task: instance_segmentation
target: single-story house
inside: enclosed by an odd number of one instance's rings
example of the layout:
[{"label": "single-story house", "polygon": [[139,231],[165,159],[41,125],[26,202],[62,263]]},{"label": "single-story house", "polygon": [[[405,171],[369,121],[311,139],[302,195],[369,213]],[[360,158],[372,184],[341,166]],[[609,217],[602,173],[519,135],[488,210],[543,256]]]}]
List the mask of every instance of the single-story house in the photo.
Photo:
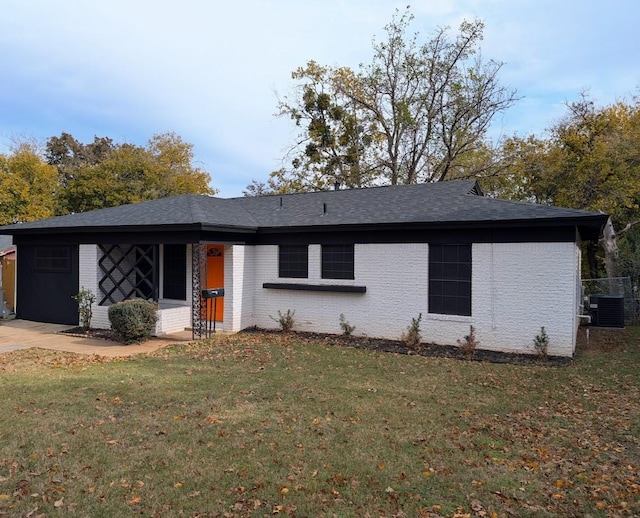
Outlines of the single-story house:
[{"label": "single-story house", "polygon": [[[204,336],[208,320],[216,320],[218,328],[231,333],[248,327],[277,328],[278,312],[294,311],[294,330],[340,333],[340,316],[360,334],[397,340],[413,319],[422,314],[421,331],[425,342],[454,345],[474,327],[480,348],[502,351],[533,352],[533,341],[543,325],[550,339],[549,354],[571,356],[574,352],[582,302],[580,276],[582,240],[597,240],[608,217],[599,213],[496,199],[484,196],[476,181],[451,181],[440,183],[324,191],[309,193],[224,199],[200,195],[185,195],[2,227],[0,233],[12,235],[17,249],[17,317],[29,320],[78,325],[77,303],[71,297],[84,287],[96,295],[92,327],[109,327],[107,312],[109,305],[132,297],[157,301],[159,308],[158,335],[192,328],[195,337]],[[224,298],[215,298],[216,314],[201,296],[204,288],[223,288]]]}]

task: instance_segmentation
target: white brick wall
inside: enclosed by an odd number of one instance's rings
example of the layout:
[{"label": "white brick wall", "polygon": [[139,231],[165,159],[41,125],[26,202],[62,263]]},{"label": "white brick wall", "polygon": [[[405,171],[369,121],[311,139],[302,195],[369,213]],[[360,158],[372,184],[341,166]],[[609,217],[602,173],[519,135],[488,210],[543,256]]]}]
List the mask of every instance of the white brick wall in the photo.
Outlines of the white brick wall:
[{"label": "white brick wall", "polygon": [[98,271],[99,249],[97,245],[91,244],[81,244],[79,247],[79,284],[81,289],[83,287],[92,291],[96,298],[96,301],[93,306],[93,314],[91,323],[92,327],[102,329],[109,329],[110,325],[107,312],[108,308],[104,306],[99,306],[101,295],[98,286],[99,276]]},{"label": "white brick wall", "polygon": [[256,250],[254,246],[236,245],[226,245],[225,250],[224,276],[225,280],[224,314],[223,331],[237,331],[254,325],[254,304],[256,288],[255,277],[255,260]]},{"label": "white brick wall", "polygon": [[[503,244],[477,244],[473,245],[472,321],[482,348],[504,351],[533,352],[533,341],[543,325],[549,336],[550,344],[549,354],[571,356],[575,348],[575,329],[577,317],[576,296],[576,283],[578,279],[579,266],[575,243],[507,243]],[[468,325],[463,334],[468,334]]]},{"label": "white brick wall", "polygon": [[[474,325],[481,348],[503,351],[533,352],[533,339],[544,325],[550,340],[549,354],[571,356],[574,350],[579,298],[580,248],[574,243],[473,244],[472,317],[428,314],[428,244],[355,244],[355,280],[321,279],[321,245],[309,245],[309,279],[278,279],[278,246],[269,246],[225,245],[225,300],[223,330],[237,331],[253,325],[276,329],[278,312],[295,311],[295,330],[340,333],[339,318],[343,313],[349,324],[356,327],[355,334],[397,339],[418,314],[423,314],[421,328],[424,341],[453,345],[469,332],[469,326]],[[160,335],[190,327],[191,273],[191,251],[188,247],[187,305],[174,304],[162,312],[157,331]],[[80,245],[80,285],[98,294],[98,251],[96,245]],[[298,283],[366,286],[366,294],[263,289],[264,282]],[[93,327],[109,327],[106,307],[95,306]]]},{"label": "white brick wall", "polygon": [[[357,244],[355,248],[354,280],[321,279],[321,245],[309,245],[309,279],[278,279],[278,246],[257,246],[255,324],[260,327],[274,328],[279,326],[269,316],[276,318],[279,310],[284,314],[288,309],[295,310],[296,329],[321,332],[340,333],[339,319],[342,312],[349,324],[356,326],[356,334],[397,339],[413,318],[421,312],[426,315],[427,293],[428,246],[424,244],[383,245],[379,244]],[[261,288],[264,282],[287,282],[317,284],[366,286],[366,294],[277,290]]]},{"label": "white brick wall", "polygon": [[[428,244],[363,244],[355,246],[355,279],[350,281],[325,280],[320,278],[320,245],[309,246],[309,279],[278,279],[278,246],[256,246],[254,325],[275,329],[279,325],[269,317],[277,318],[278,311],[295,310],[295,329],[320,332],[340,333],[339,317],[342,312],[350,324],[356,326],[355,334],[397,339],[419,313],[423,315],[421,330],[425,341],[453,345],[469,333],[469,326],[474,325],[481,348],[503,351],[533,352],[533,339],[544,325],[550,340],[550,354],[571,356],[575,347],[576,307],[576,283],[578,278],[579,256],[574,243],[473,244],[472,317],[428,314]],[[290,282],[316,284],[345,284],[367,286],[366,294],[278,290],[261,288],[264,282]]]},{"label": "white brick wall", "polygon": [[158,315],[158,321],[156,325],[155,335],[158,336],[183,331],[191,326],[191,307],[186,305],[173,305],[160,301]]}]

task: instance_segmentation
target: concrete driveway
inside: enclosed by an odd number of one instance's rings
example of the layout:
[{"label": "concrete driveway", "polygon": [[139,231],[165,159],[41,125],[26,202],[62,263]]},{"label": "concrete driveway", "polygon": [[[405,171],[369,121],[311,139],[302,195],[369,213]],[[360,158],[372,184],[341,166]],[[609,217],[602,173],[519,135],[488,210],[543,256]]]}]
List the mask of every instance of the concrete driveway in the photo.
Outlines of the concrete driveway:
[{"label": "concrete driveway", "polygon": [[191,340],[191,332],[185,332],[160,338],[154,338],[141,344],[124,345],[106,340],[60,334],[60,331],[70,328],[74,326],[33,322],[24,320],[2,320],[0,324],[0,353],[33,347],[83,354],[112,357],[127,356],[152,352],[167,345]]}]

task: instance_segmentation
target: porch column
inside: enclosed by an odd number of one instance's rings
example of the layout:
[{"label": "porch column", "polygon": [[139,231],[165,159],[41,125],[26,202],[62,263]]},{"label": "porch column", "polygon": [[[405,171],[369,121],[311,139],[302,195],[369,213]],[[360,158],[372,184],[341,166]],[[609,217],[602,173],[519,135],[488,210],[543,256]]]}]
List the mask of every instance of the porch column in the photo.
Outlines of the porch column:
[{"label": "porch column", "polygon": [[198,243],[191,244],[192,252],[192,296],[191,309],[192,313],[191,317],[192,335],[192,339],[201,339],[206,336],[206,329],[207,321],[202,316],[201,290],[206,278],[206,244]]}]

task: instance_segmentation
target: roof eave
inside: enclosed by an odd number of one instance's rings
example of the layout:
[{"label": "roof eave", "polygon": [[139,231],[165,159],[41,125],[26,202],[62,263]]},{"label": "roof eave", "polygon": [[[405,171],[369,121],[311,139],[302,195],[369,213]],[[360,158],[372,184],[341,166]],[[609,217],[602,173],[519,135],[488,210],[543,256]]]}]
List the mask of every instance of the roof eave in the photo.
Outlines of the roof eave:
[{"label": "roof eave", "polygon": [[126,225],[92,226],[62,227],[43,227],[17,228],[0,230],[0,234],[13,235],[71,234],[74,234],[79,232],[100,234],[113,233],[126,233],[130,234],[143,232],[148,233],[183,232],[192,231],[223,232],[246,233],[255,233],[257,229],[253,227],[230,225],[210,225],[199,223],[187,223],[183,224]]},{"label": "roof eave", "polygon": [[607,219],[607,215],[594,215],[592,216],[581,216],[558,218],[539,218],[504,220],[452,221],[424,222],[377,223],[355,224],[341,224],[319,225],[260,227],[257,232],[263,234],[278,234],[292,232],[300,233],[305,232],[329,232],[349,230],[356,230],[360,231],[393,229],[401,227],[407,229],[419,230],[424,229],[439,229],[444,230],[448,229],[479,228],[489,229],[512,228],[540,228],[577,227],[580,231],[581,237],[586,240],[598,238]]}]

